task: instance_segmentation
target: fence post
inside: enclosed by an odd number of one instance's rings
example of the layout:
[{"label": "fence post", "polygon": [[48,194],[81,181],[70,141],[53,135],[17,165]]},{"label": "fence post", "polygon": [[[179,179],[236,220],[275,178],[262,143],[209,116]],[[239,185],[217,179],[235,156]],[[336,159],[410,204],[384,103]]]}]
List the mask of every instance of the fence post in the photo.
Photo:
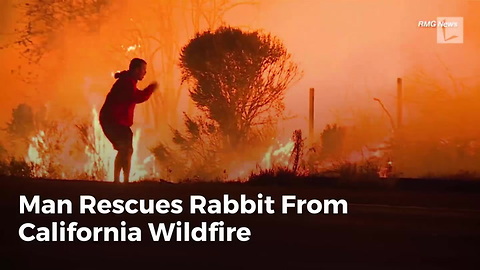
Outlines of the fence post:
[{"label": "fence post", "polygon": [[310,88],[309,95],[309,140],[310,144],[313,144],[314,142],[314,88]]}]

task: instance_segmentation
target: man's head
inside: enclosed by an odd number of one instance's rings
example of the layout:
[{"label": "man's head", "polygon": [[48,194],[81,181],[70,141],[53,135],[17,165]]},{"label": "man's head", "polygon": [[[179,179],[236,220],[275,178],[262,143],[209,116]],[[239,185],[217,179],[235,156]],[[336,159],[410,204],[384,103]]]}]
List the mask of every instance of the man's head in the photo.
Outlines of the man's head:
[{"label": "man's head", "polygon": [[142,80],[144,77],[146,73],[146,66],[147,64],[145,60],[139,58],[135,58],[133,59],[132,59],[129,65],[129,70],[130,72],[136,80]]}]

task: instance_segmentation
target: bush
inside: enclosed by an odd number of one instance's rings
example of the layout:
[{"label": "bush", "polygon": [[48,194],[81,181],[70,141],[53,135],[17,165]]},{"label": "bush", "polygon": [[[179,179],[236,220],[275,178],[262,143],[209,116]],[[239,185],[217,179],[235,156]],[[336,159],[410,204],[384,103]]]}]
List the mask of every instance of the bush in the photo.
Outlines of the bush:
[{"label": "bush", "polygon": [[291,169],[284,167],[276,167],[269,169],[263,169],[256,173],[252,173],[249,177],[248,182],[254,184],[273,184],[271,183],[280,184],[285,184],[290,183],[298,179],[296,172]]},{"label": "bush", "polygon": [[5,161],[5,160],[0,162],[0,175],[7,176],[22,177],[29,178],[34,177],[34,165],[31,163],[27,162],[24,160],[19,160],[12,157],[9,160]]}]

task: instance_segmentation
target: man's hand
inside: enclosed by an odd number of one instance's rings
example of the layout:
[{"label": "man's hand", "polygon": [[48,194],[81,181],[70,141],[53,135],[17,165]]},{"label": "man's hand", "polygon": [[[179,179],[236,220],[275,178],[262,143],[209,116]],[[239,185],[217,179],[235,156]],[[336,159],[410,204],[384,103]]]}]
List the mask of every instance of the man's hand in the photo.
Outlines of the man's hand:
[{"label": "man's hand", "polygon": [[152,88],[150,89],[155,90],[158,88],[158,83],[155,81],[154,81],[148,85],[148,88]]}]

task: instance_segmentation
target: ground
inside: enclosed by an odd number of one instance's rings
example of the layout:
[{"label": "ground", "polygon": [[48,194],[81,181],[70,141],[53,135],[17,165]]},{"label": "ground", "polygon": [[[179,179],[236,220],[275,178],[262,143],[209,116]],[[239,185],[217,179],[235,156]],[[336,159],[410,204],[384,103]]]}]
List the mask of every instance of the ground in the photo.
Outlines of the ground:
[{"label": "ground", "polygon": [[[314,179],[302,183],[262,184],[243,184],[201,183],[177,184],[144,182],[125,185],[101,182],[18,179],[5,177],[0,180],[1,204],[1,269],[139,269],[152,268],[175,269],[340,269],[348,268],[391,269],[478,269],[480,262],[478,251],[480,236],[480,182],[405,180],[383,185],[343,185],[334,180]],[[220,198],[223,194],[256,196],[260,192],[279,201],[281,195],[293,194],[303,198],[330,199],[346,199],[349,206],[347,215],[278,214],[268,215],[191,215],[186,211],[180,215],[80,215],[75,207],[81,195],[89,194],[99,198],[154,198],[181,199],[187,202],[190,195],[202,195],[208,198]],[[141,227],[144,234],[141,243],[95,242],[53,242],[45,243],[20,241],[18,230],[22,223],[31,222],[38,225],[59,221],[77,221],[84,226],[118,226],[121,220],[127,221],[128,225]],[[227,226],[249,227],[253,233],[249,242],[200,243],[196,242],[154,242],[149,239],[147,223],[173,222],[178,220],[197,223],[223,220]],[[44,198],[62,199],[70,198],[74,204],[74,215],[19,215],[19,198],[21,194],[31,196],[37,194]]]}]

